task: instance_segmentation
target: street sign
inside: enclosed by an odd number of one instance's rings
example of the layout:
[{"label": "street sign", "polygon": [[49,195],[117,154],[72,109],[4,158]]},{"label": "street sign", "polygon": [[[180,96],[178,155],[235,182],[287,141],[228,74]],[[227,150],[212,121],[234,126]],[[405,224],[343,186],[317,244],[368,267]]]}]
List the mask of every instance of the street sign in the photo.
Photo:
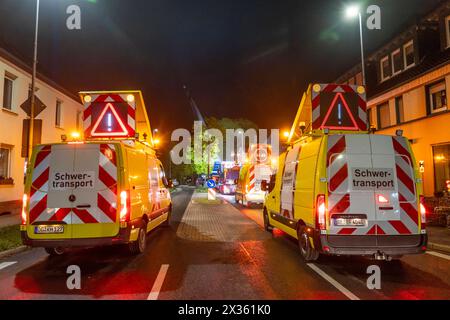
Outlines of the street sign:
[{"label": "street sign", "polygon": [[[141,124],[139,133],[151,137],[150,127],[140,92],[136,91],[122,92],[84,92],[80,93],[85,107],[83,115],[84,139],[97,138],[120,138],[124,139],[135,138],[137,125]],[[137,105],[137,96],[139,103]]]},{"label": "street sign", "polygon": [[207,181],[207,187],[211,189],[214,188],[215,188],[216,184],[215,180],[211,179]]},{"label": "street sign", "polygon": [[[34,118],[38,116],[42,111],[46,109],[47,106],[35,95],[34,117]],[[25,112],[30,118],[31,114],[31,95],[25,102],[20,105],[20,108],[25,111]]]}]

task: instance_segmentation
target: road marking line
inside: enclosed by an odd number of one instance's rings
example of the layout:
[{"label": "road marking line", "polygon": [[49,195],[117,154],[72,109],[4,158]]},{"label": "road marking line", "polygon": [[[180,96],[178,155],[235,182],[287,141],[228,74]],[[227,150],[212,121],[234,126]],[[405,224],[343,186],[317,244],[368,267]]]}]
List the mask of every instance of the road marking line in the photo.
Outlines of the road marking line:
[{"label": "road marking line", "polygon": [[353,300],[360,300],[360,298],[359,298],[343,286],[338,282],[332,278],[317,266],[315,264],[311,263],[307,263],[307,265],[317,273],[323,278],[331,284],[342,293],[350,299]]},{"label": "road marking line", "polygon": [[10,266],[17,263],[17,261],[14,261],[10,262],[6,262],[0,263],[0,270],[1,270],[8,267],[9,266]]},{"label": "road marking line", "polygon": [[162,286],[168,270],[169,266],[168,264],[163,264],[160,269],[159,272],[147,299],[148,300],[157,300]]},{"label": "road marking line", "polygon": [[445,259],[450,260],[450,256],[448,255],[442,254],[437,252],[431,251],[426,251],[426,253],[431,255],[439,257]]}]

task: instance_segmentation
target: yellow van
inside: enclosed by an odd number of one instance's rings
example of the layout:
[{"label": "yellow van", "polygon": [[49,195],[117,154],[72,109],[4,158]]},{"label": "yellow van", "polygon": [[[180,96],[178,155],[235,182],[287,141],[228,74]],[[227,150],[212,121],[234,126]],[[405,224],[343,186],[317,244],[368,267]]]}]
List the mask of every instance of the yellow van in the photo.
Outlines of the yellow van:
[{"label": "yellow van", "polygon": [[[422,183],[409,141],[399,131],[396,136],[378,135],[366,130],[365,119],[364,88],[346,85],[318,85],[304,97],[299,111],[291,133],[292,137],[297,127],[301,127],[299,138],[291,143],[286,152],[280,155],[277,173],[272,176],[270,183],[262,185],[267,192],[263,212],[265,229],[270,232],[275,226],[298,240],[301,254],[306,261],[316,260],[320,254],[333,255],[353,255],[366,256],[381,260],[391,260],[403,255],[424,253],[427,245],[427,236],[425,227],[426,213],[422,195]],[[358,116],[363,121],[357,122]]]},{"label": "yellow van", "polygon": [[131,252],[140,253],[145,250],[147,233],[162,224],[168,225],[171,211],[171,199],[163,167],[155,155],[153,150],[145,146],[134,148],[120,142],[98,142],[91,141],[80,143],[66,143],[35,146],[26,177],[22,225],[22,238],[25,245],[36,247],[44,247],[49,254],[62,254],[67,247],[89,247],[116,244],[128,244]]},{"label": "yellow van", "polygon": [[[146,249],[146,234],[160,225],[168,225],[172,208],[169,190],[169,182],[151,144],[137,139],[138,135],[132,125],[125,126],[127,119],[120,114],[123,109],[128,113],[128,122],[139,120],[139,114],[145,126],[140,127],[141,132],[151,132],[142,101],[135,105],[135,97],[142,99],[140,92],[100,93],[86,100],[85,123],[96,125],[86,125],[83,140],[49,144],[35,146],[27,168],[25,188],[23,199],[21,233],[24,244],[33,247],[44,247],[50,255],[60,255],[69,247],[88,247],[119,244],[127,244],[131,253],[141,253]],[[90,112],[92,102],[96,103],[97,111]],[[100,138],[96,138],[93,133],[99,133]]]}]

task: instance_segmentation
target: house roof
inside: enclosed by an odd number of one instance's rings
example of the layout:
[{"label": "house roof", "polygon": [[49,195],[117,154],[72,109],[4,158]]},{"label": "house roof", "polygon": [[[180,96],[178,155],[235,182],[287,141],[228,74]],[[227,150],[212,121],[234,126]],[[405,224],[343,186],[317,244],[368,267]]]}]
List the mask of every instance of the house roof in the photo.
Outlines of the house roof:
[{"label": "house roof", "polygon": [[[31,62],[27,63],[23,60],[18,57],[19,53],[12,53],[4,48],[4,44],[0,42],[0,57],[29,73],[31,77],[32,71]],[[39,80],[43,82],[62,93],[77,102],[81,103],[78,96],[60,85],[46,76],[38,72],[36,76]]]}]

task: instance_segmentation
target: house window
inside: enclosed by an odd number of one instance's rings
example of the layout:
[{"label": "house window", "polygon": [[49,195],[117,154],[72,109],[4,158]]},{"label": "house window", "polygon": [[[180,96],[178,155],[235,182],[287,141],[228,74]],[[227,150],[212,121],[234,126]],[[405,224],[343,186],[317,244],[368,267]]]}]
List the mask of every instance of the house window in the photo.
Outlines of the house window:
[{"label": "house window", "polygon": [[405,121],[404,116],[404,112],[403,97],[401,96],[395,98],[396,114],[396,115],[397,124],[400,124],[404,122]]},{"label": "house window", "polygon": [[447,108],[446,90],[445,81],[442,81],[429,87],[429,93],[430,113],[434,113],[446,110]]},{"label": "house window", "polygon": [[391,125],[390,115],[390,111],[389,104],[387,101],[386,103],[382,104],[377,107],[378,127],[378,129],[380,129],[388,127]]},{"label": "house window", "polygon": [[401,52],[399,48],[392,53],[392,72],[394,76],[402,71],[402,63]]},{"label": "house window", "polygon": [[447,181],[450,181],[450,143],[445,145],[433,146],[433,158],[434,168],[435,192],[450,191],[447,187]]},{"label": "house window", "polygon": [[10,157],[11,149],[7,147],[1,145],[0,150],[0,185],[3,182],[7,181],[10,177]]},{"label": "house window", "polygon": [[403,46],[404,65],[406,69],[410,67],[414,66],[415,62],[414,48],[414,44],[412,40],[411,40]]},{"label": "house window", "polygon": [[12,110],[13,89],[13,87],[14,79],[11,77],[5,76],[4,80],[3,101],[3,108],[8,110]]},{"label": "house window", "polygon": [[57,127],[61,127],[61,116],[62,102],[58,100],[56,101],[55,116],[55,126]]},{"label": "house window", "polygon": [[383,81],[389,78],[390,76],[390,68],[389,57],[387,56],[383,58],[382,58],[380,62],[381,70],[381,81]]}]

